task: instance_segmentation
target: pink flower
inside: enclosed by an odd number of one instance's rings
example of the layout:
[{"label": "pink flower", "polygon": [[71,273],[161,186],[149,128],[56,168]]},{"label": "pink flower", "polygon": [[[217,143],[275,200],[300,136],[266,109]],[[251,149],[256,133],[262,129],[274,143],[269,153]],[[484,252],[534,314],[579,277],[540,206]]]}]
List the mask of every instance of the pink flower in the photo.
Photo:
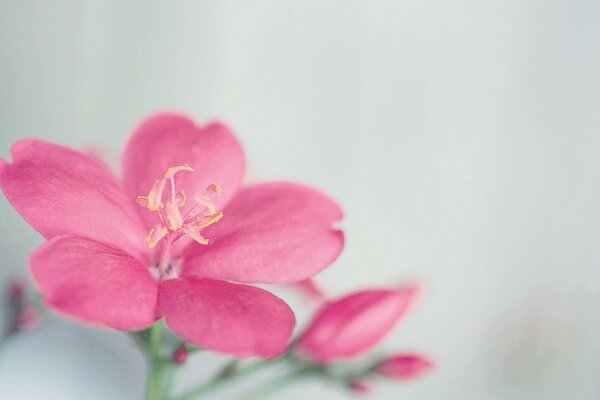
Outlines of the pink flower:
[{"label": "pink flower", "polygon": [[398,379],[410,379],[418,377],[430,371],[434,366],[433,362],[421,356],[413,354],[399,354],[383,360],[375,367],[375,371],[379,374],[389,378]]},{"label": "pink flower", "polygon": [[382,340],[405,314],[418,290],[415,285],[408,285],[395,290],[385,289],[366,290],[357,292],[326,304],[314,317],[312,321],[297,343],[297,351],[321,363],[325,364],[339,359],[350,358],[370,350]]},{"label": "pink flower", "polygon": [[343,234],[331,226],[343,217],[338,205],[323,194],[302,185],[284,182],[266,183],[239,189],[246,165],[241,145],[225,126],[215,123],[201,128],[185,117],[174,114],[158,114],[144,121],[133,133],[123,155],[123,178],[121,184],[105,165],[96,158],[67,148],[36,140],[22,140],[12,147],[13,164],[0,159],[0,185],[7,198],[21,215],[48,240],[30,258],[30,269],[48,305],[57,311],[86,322],[128,331],[146,328],[162,317],[176,334],[197,346],[242,357],[256,355],[267,357],[277,355],[285,349],[295,322],[293,313],[283,301],[262,289],[237,283],[294,283],[312,276],[333,262],[343,248]]}]

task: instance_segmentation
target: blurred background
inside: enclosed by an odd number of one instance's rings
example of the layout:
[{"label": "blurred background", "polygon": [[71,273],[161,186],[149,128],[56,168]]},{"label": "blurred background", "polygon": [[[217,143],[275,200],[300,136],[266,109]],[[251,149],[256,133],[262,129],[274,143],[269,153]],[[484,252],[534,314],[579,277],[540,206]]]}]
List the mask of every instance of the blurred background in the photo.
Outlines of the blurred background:
[{"label": "blurred background", "polygon": [[[598,399],[600,395],[600,2],[584,0],[428,1],[188,1],[4,1],[0,2],[0,157],[8,157],[11,144],[20,138],[35,137],[83,148],[94,148],[115,163],[130,131],[146,114],[163,109],[181,110],[201,122],[216,118],[228,121],[246,147],[250,174],[257,179],[285,178],[312,183],[339,199],[345,211],[346,252],[320,278],[324,286],[336,295],[361,287],[419,279],[427,285],[424,298],[382,348],[422,352],[438,361],[434,373],[413,383],[381,383],[372,399]],[[16,338],[0,352],[0,392],[4,399],[141,399],[145,377],[143,357],[122,334],[72,325],[57,317],[48,317],[39,330]],[[42,240],[0,195],[0,279],[25,272],[27,256]],[[283,392],[278,398],[295,399],[315,398],[346,399],[350,394],[323,383],[310,381]],[[182,386],[205,378],[222,358],[202,354],[186,366]],[[310,309],[296,295],[283,293],[304,320]]]}]

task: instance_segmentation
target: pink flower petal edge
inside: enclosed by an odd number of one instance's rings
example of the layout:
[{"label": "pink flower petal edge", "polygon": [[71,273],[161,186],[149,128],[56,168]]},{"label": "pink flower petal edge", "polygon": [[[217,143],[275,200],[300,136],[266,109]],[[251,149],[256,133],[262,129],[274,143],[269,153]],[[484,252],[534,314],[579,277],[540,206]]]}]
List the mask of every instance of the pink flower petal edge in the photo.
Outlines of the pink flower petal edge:
[{"label": "pink flower petal edge", "polygon": [[148,273],[146,269],[140,262],[117,248],[85,238],[74,236],[58,236],[38,248],[30,258],[30,266],[33,277],[47,304],[58,312],[92,324],[97,324],[127,331],[143,329],[154,323],[156,319],[157,284]]},{"label": "pink flower petal edge", "polygon": [[159,309],[164,314],[167,326],[181,338],[200,347],[241,357],[247,357],[256,355],[267,358],[278,356],[286,350],[295,322],[294,315],[287,304],[272,294],[256,287],[206,279],[183,278],[164,281],[160,284],[159,295]]},{"label": "pink flower petal edge", "polygon": [[407,285],[398,289],[377,289],[360,291],[328,303],[317,313],[299,340],[297,346],[297,351],[321,363],[327,363],[337,360],[356,356],[369,350],[379,343],[405,315],[418,291],[418,287],[414,285]]},{"label": "pink flower petal edge", "polygon": [[286,182],[272,182],[251,186],[242,190],[225,209],[222,220],[202,231],[204,236],[211,238],[211,245],[206,247],[192,246],[186,253],[186,263],[183,271],[184,275],[249,283],[292,283],[301,281],[316,274],[329,265],[339,256],[344,244],[343,233],[332,226],[342,218],[342,212],[335,202],[321,193],[307,186]]},{"label": "pink flower petal edge", "polygon": [[388,378],[397,379],[412,379],[430,372],[434,367],[434,362],[417,354],[400,354],[384,359],[378,364],[375,369],[377,373]]},{"label": "pink flower petal edge", "polygon": [[24,140],[15,144],[11,150],[13,160],[12,164],[0,159],[0,186],[7,198],[24,219],[47,239],[62,235],[77,235],[113,245],[141,259],[148,248],[144,241],[145,231],[142,221],[138,218],[135,204],[125,195],[116,179],[106,166],[94,158],[71,149],[37,140]]}]

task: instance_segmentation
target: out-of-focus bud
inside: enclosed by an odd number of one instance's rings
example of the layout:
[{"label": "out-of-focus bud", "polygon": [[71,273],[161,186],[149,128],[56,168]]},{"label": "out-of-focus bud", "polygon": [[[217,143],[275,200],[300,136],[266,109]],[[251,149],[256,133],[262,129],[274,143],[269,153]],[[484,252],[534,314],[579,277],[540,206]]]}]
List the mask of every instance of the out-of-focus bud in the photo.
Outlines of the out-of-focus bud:
[{"label": "out-of-focus bud", "polygon": [[17,318],[16,324],[17,330],[25,330],[33,328],[37,325],[40,319],[40,315],[38,310],[32,306],[27,306],[22,309]]},{"label": "out-of-focus bud", "polygon": [[384,359],[377,364],[374,369],[379,375],[394,379],[410,379],[418,377],[432,370],[434,366],[433,362],[421,356],[413,354],[400,354]]},{"label": "out-of-focus bud", "polygon": [[337,300],[326,303],[317,313],[298,341],[296,349],[300,354],[308,356],[317,362],[325,364],[335,360],[353,357],[370,350],[382,340],[405,314],[419,290],[417,285],[411,284],[395,289],[383,289],[365,290],[354,293]]},{"label": "out-of-focus bud", "polygon": [[372,386],[370,382],[365,379],[355,379],[348,382],[348,388],[353,392],[360,395],[367,395],[371,393],[372,393]]},{"label": "out-of-focus bud", "polygon": [[184,365],[187,360],[188,356],[188,352],[185,346],[186,345],[181,345],[173,352],[172,359],[173,363],[177,365]]}]

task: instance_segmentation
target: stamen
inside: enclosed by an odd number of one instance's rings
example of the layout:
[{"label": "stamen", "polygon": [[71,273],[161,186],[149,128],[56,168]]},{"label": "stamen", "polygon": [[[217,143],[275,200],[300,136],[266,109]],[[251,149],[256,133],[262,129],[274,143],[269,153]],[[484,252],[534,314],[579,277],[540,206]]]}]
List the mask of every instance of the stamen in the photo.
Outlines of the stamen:
[{"label": "stamen", "polygon": [[[197,195],[193,197],[197,204],[196,206],[202,206],[211,214],[217,213],[216,212],[216,208],[213,201],[208,198],[208,196],[201,196]],[[193,216],[189,212],[188,215]]]},{"label": "stamen", "polygon": [[204,245],[208,245],[209,243],[209,239],[203,237],[199,232],[188,226],[187,226],[183,228],[183,233],[198,243]]},{"label": "stamen", "polygon": [[164,238],[167,234],[168,233],[168,229],[164,226],[161,224],[157,224],[152,228],[147,236],[146,241],[148,244],[150,248],[154,248],[160,240]]},{"label": "stamen", "polygon": [[223,216],[223,212],[220,212],[213,215],[203,217],[205,218],[209,218],[201,222],[200,223],[200,218],[196,218],[195,222],[188,224],[195,227],[196,228],[203,228],[211,225],[219,221]]},{"label": "stamen", "polygon": [[137,203],[151,211],[159,211],[163,207],[162,198],[166,182],[165,178],[164,179],[156,180],[147,196],[138,196]]},{"label": "stamen", "polygon": [[166,204],[165,210],[165,214],[168,226],[170,230],[174,232],[182,228],[184,224],[184,220],[179,209],[177,205],[169,201]]},{"label": "stamen", "polygon": [[[215,223],[223,217],[223,212],[217,212],[212,196],[220,196],[222,192],[220,185],[213,183],[206,187],[206,191],[203,196],[197,195],[193,196],[196,203],[184,216],[181,211],[185,205],[187,196],[184,190],[176,191],[175,175],[181,171],[191,172],[195,170],[186,164],[169,167],[163,177],[155,182],[147,196],[138,196],[137,203],[151,211],[157,212],[161,222],[152,228],[146,239],[149,246],[153,249],[162,239],[166,240],[162,258],[166,259],[157,267],[162,278],[169,272],[164,270],[169,263],[169,251],[171,244],[185,235],[200,244],[209,245],[209,240],[200,233],[202,229]],[[170,195],[167,200],[163,202],[164,191],[168,180],[170,184]]]},{"label": "stamen", "polygon": [[206,189],[207,193],[216,193],[217,196],[220,197],[222,192],[222,190],[221,186],[215,183],[211,183]]},{"label": "stamen", "polygon": [[174,177],[178,172],[184,171],[193,172],[195,171],[192,167],[187,164],[180,164],[182,165],[173,166],[169,167],[167,171],[164,175],[165,180],[166,179],[170,179]]},{"label": "stamen", "polygon": [[181,208],[185,206],[186,200],[185,190],[180,190],[176,193],[175,198],[177,206]]}]

